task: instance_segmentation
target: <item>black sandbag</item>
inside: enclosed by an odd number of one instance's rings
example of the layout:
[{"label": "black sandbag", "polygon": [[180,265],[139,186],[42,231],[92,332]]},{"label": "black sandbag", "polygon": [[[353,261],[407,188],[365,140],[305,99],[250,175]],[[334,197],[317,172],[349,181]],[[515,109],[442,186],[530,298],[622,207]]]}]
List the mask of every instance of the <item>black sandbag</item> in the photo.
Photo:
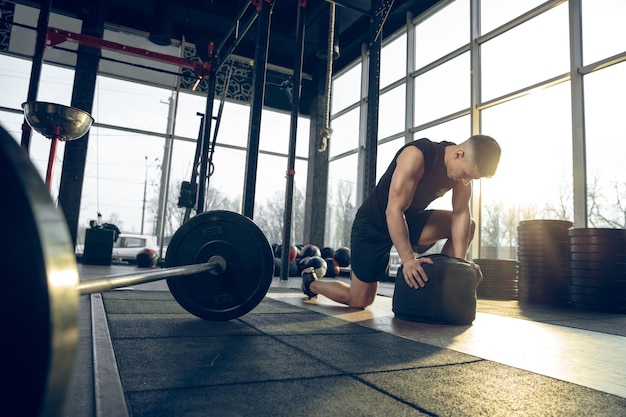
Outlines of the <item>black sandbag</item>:
[{"label": "black sandbag", "polygon": [[396,317],[404,320],[433,323],[456,324],[471,324],[475,318],[476,310],[476,288],[478,280],[477,273],[467,261],[442,254],[434,254],[426,256],[432,260],[433,264],[423,263],[422,266],[428,277],[428,281],[424,287],[417,289],[410,288],[404,279],[402,267],[399,268],[396,276],[392,307]]}]

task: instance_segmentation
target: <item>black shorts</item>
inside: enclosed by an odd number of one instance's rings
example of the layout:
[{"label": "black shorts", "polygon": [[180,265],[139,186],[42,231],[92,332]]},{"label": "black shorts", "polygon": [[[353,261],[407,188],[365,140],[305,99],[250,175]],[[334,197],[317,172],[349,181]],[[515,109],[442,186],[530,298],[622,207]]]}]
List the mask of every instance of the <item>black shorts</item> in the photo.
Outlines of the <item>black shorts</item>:
[{"label": "black shorts", "polygon": [[[351,236],[351,268],[354,273],[361,281],[369,283],[380,281],[386,278],[389,261],[390,251],[393,245],[391,239],[387,230],[382,231],[374,227],[368,217],[358,213],[352,225]],[[410,237],[413,247],[417,246],[419,238],[432,210],[425,210],[416,215],[411,217],[411,221],[408,222]]]}]

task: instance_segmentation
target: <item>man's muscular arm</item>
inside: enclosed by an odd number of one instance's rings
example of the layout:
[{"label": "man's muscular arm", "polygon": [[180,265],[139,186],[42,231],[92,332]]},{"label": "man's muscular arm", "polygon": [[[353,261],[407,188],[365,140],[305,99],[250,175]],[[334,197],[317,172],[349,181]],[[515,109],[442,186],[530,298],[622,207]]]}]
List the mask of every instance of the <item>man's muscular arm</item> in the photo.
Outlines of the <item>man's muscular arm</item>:
[{"label": "man's muscular arm", "polygon": [[386,212],[387,225],[390,236],[402,262],[405,281],[411,288],[423,287],[428,278],[420,264],[424,262],[433,263],[427,258],[415,259],[410,240],[408,228],[404,212],[409,206],[413,198],[416,188],[424,173],[424,160],[423,153],[418,148],[411,146],[403,150],[397,159],[397,164],[391,181]]},{"label": "man's muscular arm", "polygon": [[466,185],[460,180],[453,189],[452,204],[451,228],[452,252],[447,254],[458,258],[465,259],[469,248],[470,241],[469,241],[471,221],[469,202],[471,197],[472,187],[471,182]]},{"label": "man's muscular arm", "polygon": [[[452,253],[447,253],[447,255],[463,259],[466,257],[470,243],[469,238],[470,234],[471,220],[469,205],[472,190],[471,186],[471,182],[466,186],[460,181],[453,190],[453,196],[452,200],[453,206],[453,211],[451,219],[451,227]],[[483,277],[482,271],[478,265],[470,261],[470,264],[476,272],[478,277],[477,285],[482,281]]]}]

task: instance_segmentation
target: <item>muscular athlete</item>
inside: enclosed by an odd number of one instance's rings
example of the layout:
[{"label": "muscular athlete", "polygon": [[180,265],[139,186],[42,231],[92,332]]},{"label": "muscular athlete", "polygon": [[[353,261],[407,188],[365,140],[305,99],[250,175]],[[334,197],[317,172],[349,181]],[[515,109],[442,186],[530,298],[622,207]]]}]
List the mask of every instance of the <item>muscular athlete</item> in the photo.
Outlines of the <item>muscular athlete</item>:
[{"label": "muscular athlete", "polygon": [[[352,272],[350,285],[337,281],[319,281],[314,273],[309,271],[303,274],[302,289],[309,298],[321,294],[335,301],[357,308],[365,308],[373,303],[377,293],[379,280],[385,278],[392,244],[396,248],[402,263],[405,282],[412,288],[424,287],[429,279],[421,265],[433,261],[427,257],[415,257],[415,252],[442,239],[447,239],[441,253],[458,258],[465,258],[474,234],[475,224],[470,215],[471,180],[486,177],[490,177],[495,173],[501,154],[500,146],[493,138],[483,135],[475,135],[459,145],[449,142],[433,142],[428,139],[420,139],[404,145],[397,153],[372,193],[360,207],[353,222],[351,238],[351,266]],[[452,210],[426,210],[426,206],[452,189]],[[481,280],[482,274],[478,265],[472,264]]]}]

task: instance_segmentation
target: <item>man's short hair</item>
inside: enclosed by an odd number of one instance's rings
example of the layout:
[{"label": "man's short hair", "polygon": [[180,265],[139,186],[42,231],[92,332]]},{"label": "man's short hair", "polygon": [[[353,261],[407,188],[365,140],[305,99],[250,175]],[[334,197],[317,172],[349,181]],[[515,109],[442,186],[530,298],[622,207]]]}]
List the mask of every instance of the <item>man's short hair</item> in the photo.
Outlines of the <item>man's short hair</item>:
[{"label": "man's short hair", "polygon": [[482,176],[486,177],[490,177],[494,175],[498,166],[501,154],[501,149],[498,143],[492,137],[485,135],[474,135],[469,138],[467,142],[472,151],[472,158]]}]

